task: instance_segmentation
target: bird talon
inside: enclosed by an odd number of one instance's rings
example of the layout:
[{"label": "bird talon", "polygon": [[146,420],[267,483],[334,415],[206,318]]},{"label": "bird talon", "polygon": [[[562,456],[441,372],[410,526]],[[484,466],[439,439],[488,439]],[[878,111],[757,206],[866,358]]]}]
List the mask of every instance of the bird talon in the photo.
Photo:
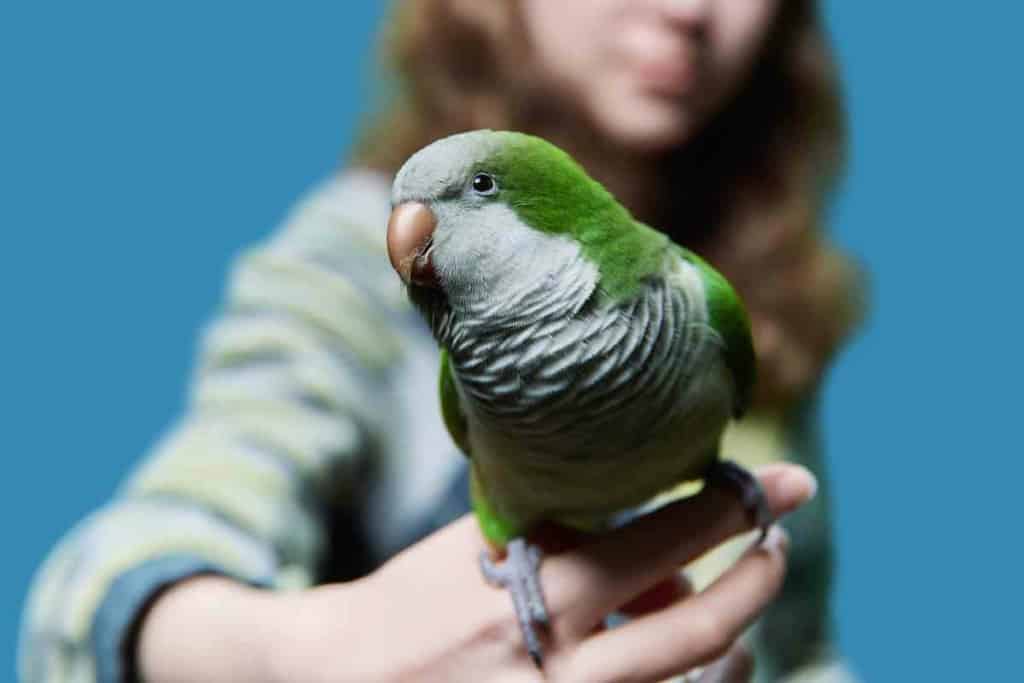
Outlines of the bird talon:
[{"label": "bird talon", "polygon": [[543,660],[543,651],[535,625],[546,629],[550,622],[539,580],[538,571],[543,556],[538,547],[529,545],[521,537],[508,542],[506,559],[500,565],[494,562],[486,551],[481,553],[480,564],[485,580],[492,585],[506,589],[511,596],[517,619],[530,657],[538,669],[542,668]]},{"label": "bird talon", "polygon": [[719,460],[708,474],[705,480],[710,484],[724,484],[739,491],[741,502],[754,527],[761,529],[757,544],[763,543],[771,526],[776,520],[769,507],[763,490],[758,480],[748,471],[736,463],[728,460]]}]

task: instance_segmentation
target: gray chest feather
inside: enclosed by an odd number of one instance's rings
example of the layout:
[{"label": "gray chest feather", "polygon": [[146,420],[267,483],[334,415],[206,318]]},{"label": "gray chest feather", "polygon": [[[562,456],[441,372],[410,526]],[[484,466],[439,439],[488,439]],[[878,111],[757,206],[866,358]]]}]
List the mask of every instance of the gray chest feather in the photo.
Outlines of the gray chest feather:
[{"label": "gray chest feather", "polygon": [[472,428],[481,429],[540,457],[570,458],[585,452],[589,461],[614,456],[664,432],[671,423],[686,422],[704,412],[720,413],[719,406],[703,405],[708,401],[721,402],[721,391],[708,391],[708,383],[721,379],[717,338],[708,325],[702,284],[688,264],[679,263],[666,278],[651,279],[636,298],[616,304],[601,304],[593,293],[593,274],[582,268],[556,288],[528,287],[497,305],[515,313],[514,320],[495,309],[473,319],[463,320],[450,331],[449,347],[463,406]]}]

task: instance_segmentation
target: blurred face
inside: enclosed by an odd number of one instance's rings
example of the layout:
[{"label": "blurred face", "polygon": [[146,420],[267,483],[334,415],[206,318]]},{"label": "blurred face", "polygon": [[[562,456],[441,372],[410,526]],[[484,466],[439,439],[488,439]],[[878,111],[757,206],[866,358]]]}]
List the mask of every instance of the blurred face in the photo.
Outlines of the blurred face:
[{"label": "blurred face", "polygon": [[748,74],[771,27],[780,0],[521,0],[524,23],[541,73],[555,93],[568,98],[612,144],[639,152],[660,152],[688,141],[724,104]]}]

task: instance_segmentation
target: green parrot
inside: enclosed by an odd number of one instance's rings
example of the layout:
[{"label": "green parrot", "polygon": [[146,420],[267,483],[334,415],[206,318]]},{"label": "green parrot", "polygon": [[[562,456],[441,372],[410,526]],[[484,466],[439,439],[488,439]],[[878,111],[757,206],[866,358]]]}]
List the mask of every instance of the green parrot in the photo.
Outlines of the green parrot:
[{"label": "green parrot", "polygon": [[756,480],[744,469],[719,457],[720,440],[730,419],[742,415],[750,400],[756,368],[749,320],[742,303],[726,279],[695,254],[672,242],[666,235],[638,221],[566,153],[541,138],[514,132],[482,130],[454,135],[432,143],[409,158],[394,178],[387,232],[388,256],[441,347],[439,388],[444,422],[458,447],[470,458],[472,506],[485,538],[505,559],[500,565],[485,551],[480,562],[486,580],[509,589],[529,654],[540,668],[543,651],[534,625],[547,626],[548,617],[538,576],[541,553],[525,536],[542,521],[590,531],[606,529],[621,515],[684,481],[719,479],[737,487],[756,524],[766,531],[772,520]]}]

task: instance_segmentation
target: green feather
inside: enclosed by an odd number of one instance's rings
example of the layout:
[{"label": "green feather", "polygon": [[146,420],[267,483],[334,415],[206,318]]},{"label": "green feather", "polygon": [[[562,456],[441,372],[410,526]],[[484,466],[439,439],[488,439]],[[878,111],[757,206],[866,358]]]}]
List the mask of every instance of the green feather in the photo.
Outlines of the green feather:
[{"label": "green feather", "polygon": [[601,290],[612,299],[619,300],[636,293],[645,277],[661,269],[670,242],[665,235],[633,219],[629,212],[599,183],[589,177],[579,164],[563,151],[542,139],[522,134],[501,132],[503,143],[497,152],[476,170],[494,174],[500,188],[500,198],[528,225],[541,232],[571,237],[580,244],[583,256],[596,265],[601,274]]},{"label": "green feather", "polygon": [[[440,357],[439,387],[443,420],[454,442],[466,456],[470,457],[470,448],[468,438],[468,423],[462,411],[448,352],[442,346]],[[470,492],[471,506],[480,527],[486,539],[497,547],[503,548],[513,539],[525,533],[526,529],[498,515],[488,500],[479,481],[475,466],[471,465]]]},{"label": "green feather", "polygon": [[475,516],[486,539],[496,547],[503,548],[512,540],[525,534],[527,530],[525,526],[502,517],[496,512],[488,500],[478,477],[475,466],[471,469],[470,490],[471,505]]},{"label": "green feather", "polygon": [[439,388],[443,421],[454,442],[466,456],[470,457],[470,449],[468,439],[468,423],[462,411],[453,373],[450,363],[448,351],[442,347],[440,353]]},{"label": "green feather", "polygon": [[710,324],[723,340],[726,363],[733,375],[736,387],[736,398],[734,404],[734,415],[739,418],[749,406],[756,377],[756,360],[749,318],[742,301],[728,281],[708,263],[692,252],[677,246],[682,257],[698,269],[705,287]]},{"label": "green feather", "polygon": [[[503,548],[513,539],[523,535],[526,531],[525,527],[499,515],[487,499],[478,477],[475,466],[471,465],[470,494],[472,510],[486,539],[497,547]],[[455,443],[466,456],[470,457],[471,453],[468,437],[468,423],[461,409],[459,396],[456,388],[454,374],[447,349],[442,347],[440,354],[439,388],[443,421]]]}]

